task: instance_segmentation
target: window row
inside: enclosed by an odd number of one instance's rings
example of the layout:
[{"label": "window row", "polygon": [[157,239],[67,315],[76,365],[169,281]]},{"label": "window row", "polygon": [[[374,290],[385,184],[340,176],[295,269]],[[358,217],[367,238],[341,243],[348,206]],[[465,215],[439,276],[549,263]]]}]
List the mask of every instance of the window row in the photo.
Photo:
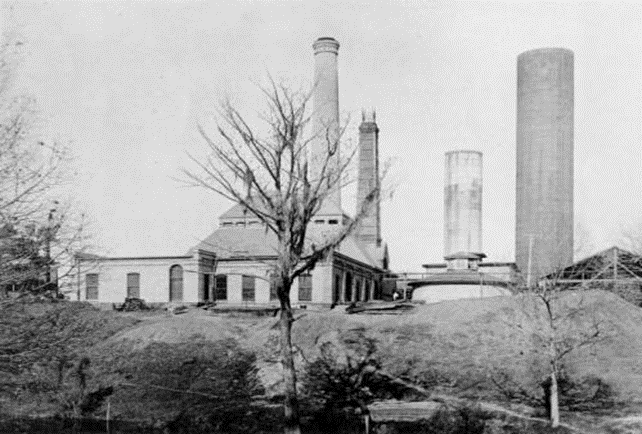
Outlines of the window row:
[{"label": "window row", "polygon": [[[256,277],[248,275],[241,275],[241,301],[254,302],[256,297]],[[312,301],[312,275],[306,274],[298,277],[299,288],[298,295],[298,301]],[[217,275],[215,278],[215,300],[227,300],[227,275]],[[274,301],[278,300],[278,295],[277,282],[275,277],[271,275],[270,282],[270,301]]]},{"label": "window row", "polygon": [[[182,301],[183,295],[183,268],[179,265],[173,265],[169,270],[169,301]],[[99,273],[87,273],[85,276],[85,296],[86,300],[99,300]],[[140,298],[140,273],[127,273],[125,282],[126,288],[126,296],[129,298]]]},{"label": "window row", "polygon": [[[183,301],[183,268],[179,265],[173,265],[169,271],[169,301]],[[254,302],[256,297],[256,277],[248,275],[241,275],[241,301]],[[85,296],[86,300],[99,300],[99,273],[89,273],[85,275]],[[215,300],[228,300],[228,276],[222,274],[214,276],[213,294]],[[312,275],[306,274],[298,277],[299,288],[298,291],[298,301],[312,301]],[[126,276],[126,293],[128,298],[140,298],[140,273],[128,273]],[[270,281],[270,301],[274,301],[278,300],[276,277],[271,276]],[[209,278],[204,280],[205,289],[204,293],[209,294]]]},{"label": "window row", "polygon": [[[86,289],[86,300],[99,300],[99,273],[89,273],[85,275]],[[126,293],[128,298],[140,298],[140,273],[128,273],[126,276]]]}]

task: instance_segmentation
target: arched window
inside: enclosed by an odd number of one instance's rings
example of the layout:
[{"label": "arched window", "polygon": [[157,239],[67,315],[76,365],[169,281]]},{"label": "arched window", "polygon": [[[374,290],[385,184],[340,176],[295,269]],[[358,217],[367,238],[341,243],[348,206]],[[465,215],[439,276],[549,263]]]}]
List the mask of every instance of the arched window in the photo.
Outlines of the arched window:
[{"label": "arched window", "polygon": [[170,269],[170,289],[169,300],[170,302],[181,301],[183,300],[183,268],[179,265],[173,265]]}]

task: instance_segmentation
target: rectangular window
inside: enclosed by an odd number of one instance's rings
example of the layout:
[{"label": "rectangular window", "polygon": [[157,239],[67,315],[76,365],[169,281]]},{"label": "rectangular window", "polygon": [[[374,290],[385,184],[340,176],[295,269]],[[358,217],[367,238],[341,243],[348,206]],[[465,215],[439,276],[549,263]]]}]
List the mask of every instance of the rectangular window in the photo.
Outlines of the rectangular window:
[{"label": "rectangular window", "polygon": [[227,275],[217,275],[215,278],[215,290],[216,300],[227,300]]},{"label": "rectangular window", "polygon": [[86,300],[98,300],[98,292],[99,274],[95,273],[85,274],[86,292]]},{"label": "rectangular window", "polygon": [[270,301],[278,300],[277,287],[276,276],[271,274],[270,279]]},{"label": "rectangular window", "polygon": [[309,274],[299,276],[299,298],[298,296],[299,301],[312,301],[312,276]]},{"label": "rectangular window", "polygon": [[140,298],[140,273],[127,273],[127,298]]},{"label": "rectangular window", "polygon": [[242,278],[242,301],[255,301],[255,277],[251,276],[243,275]]}]

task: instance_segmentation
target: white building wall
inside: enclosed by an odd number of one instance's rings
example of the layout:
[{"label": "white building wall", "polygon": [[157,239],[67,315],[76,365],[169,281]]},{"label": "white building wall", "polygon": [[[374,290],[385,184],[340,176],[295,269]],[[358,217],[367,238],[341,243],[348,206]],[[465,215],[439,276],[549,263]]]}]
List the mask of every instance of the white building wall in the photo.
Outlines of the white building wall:
[{"label": "white building wall", "polygon": [[216,271],[217,274],[223,274],[227,276],[227,301],[219,301],[223,303],[235,304],[252,303],[242,300],[242,275],[255,276],[255,303],[271,303],[269,299],[270,286],[269,283],[269,275],[271,268],[268,264],[256,261],[240,261],[238,262],[220,262]]},{"label": "white building wall", "polygon": [[332,271],[333,269],[331,263],[324,263],[316,266],[312,273],[312,285],[313,289],[312,294],[312,303],[332,303],[332,297],[331,291],[332,283]]},{"label": "white building wall", "polygon": [[[111,259],[98,262],[81,263],[80,278],[76,283],[79,287],[80,301],[86,300],[86,286],[85,277],[87,273],[99,273],[98,300],[88,301],[103,303],[122,303],[127,295],[127,273],[140,273],[140,297],[148,303],[169,303],[170,267],[177,264],[183,267],[183,303],[196,303],[200,301],[199,296],[200,292],[197,255],[192,258],[149,258]],[[253,303],[242,300],[242,275],[255,276],[255,304],[278,304],[278,300],[270,300],[270,287],[269,278],[272,268],[270,263],[255,261],[220,261],[215,273],[227,275],[227,300],[216,300],[220,303],[237,304]],[[293,283],[290,295],[293,304],[332,304],[333,262],[320,262],[312,272],[312,301],[299,299],[299,282],[297,278]],[[211,271],[202,267],[204,271]]]},{"label": "white building wall", "polygon": [[[220,301],[232,304],[240,304],[247,303],[242,300],[242,275],[255,276],[255,304],[278,304],[278,300],[270,300],[270,289],[269,276],[272,269],[269,264],[255,261],[225,262],[218,263],[217,274],[227,275],[227,301]],[[291,288],[290,296],[292,304],[302,304],[317,303],[328,304],[332,302],[332,263],[323,263],[316,266],[312,273],[312,301],[306,300],[299,300],[299,280],[295,279]]]},{"label": "white building wall", "polygon": [[[149,303],[169,303],[169,271],[171,266],[180,264],[183,268],[183,302],[190,303],[198,303],[198,274],[190,271],[197,271],[196,260],[189,258],[170,259],[146,258],[134,259],[112,260],[81,264],[79,283],[80,287],[80,296],[78,300],[103,303],[123,303],[127,295],[127,273],[140,273],[140,298]],[[86,300],[86,285],[85,276],[90,273],[98,273],[98,300]]]}]

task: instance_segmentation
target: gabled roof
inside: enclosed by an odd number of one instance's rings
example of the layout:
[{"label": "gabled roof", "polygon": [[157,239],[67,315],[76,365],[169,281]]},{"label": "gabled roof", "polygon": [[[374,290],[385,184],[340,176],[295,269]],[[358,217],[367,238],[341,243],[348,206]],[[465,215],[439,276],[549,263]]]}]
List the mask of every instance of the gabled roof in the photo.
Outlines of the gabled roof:
[{"label": "gabled roof", "polygon": [[242,204],[236,203],[230,208],[225,212],[219,216],[219,219],[242,218],[246,217],[248,213],[246,208]]},{"label": "gabled roof", "polygon": [[276,256],[277,239],[274,233],[261,226],[253,227],[236,227],[233,226],[220,228],[216,230],[197,245],[195,248],[208,250],[216,253],[217,257],[224,259],[238,257],[265,257]]},{"label": "gabled roof", "polygon": [[563,279],[619,279],[623,278],[638,279],[642,280],[642,256],[638,255],[615,246],[613,246],[585,258],[565,268],[558,273],[554,273],[548,277],[555,277]]}]

